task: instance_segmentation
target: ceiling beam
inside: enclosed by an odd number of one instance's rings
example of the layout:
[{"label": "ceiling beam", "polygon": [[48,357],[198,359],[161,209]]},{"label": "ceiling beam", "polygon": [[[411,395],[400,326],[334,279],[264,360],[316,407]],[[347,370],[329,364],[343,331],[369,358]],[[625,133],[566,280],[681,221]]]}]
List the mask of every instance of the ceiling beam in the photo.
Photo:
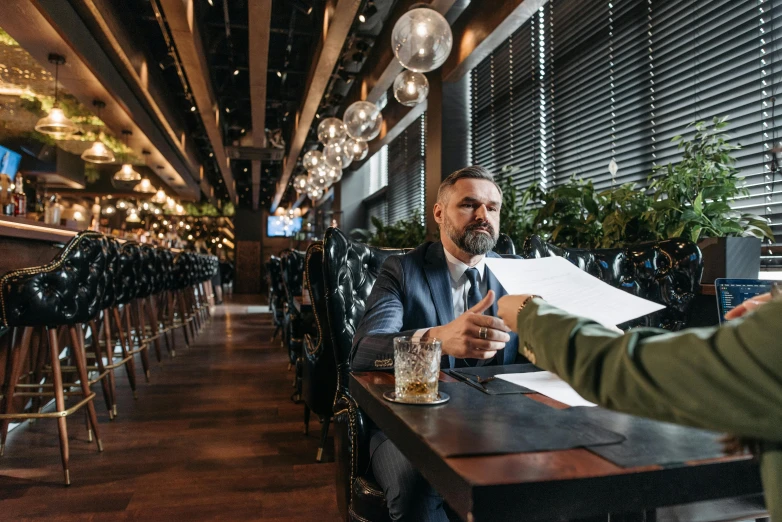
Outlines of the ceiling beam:
[{"label": "ceiling beam", "polygon": [[442,69],[443,81],[454,82],[459,80],[493,51],[499,44],[510,36],[525,22],[536,13],[548,0],[497,0],[490,2],[471,2],[452,26],[454,41],[452,50]]},{"label": "ceiling beam", "polygon": [[60,70],[60,83],[87,108],[92,108],[92,100],[99,99],[107,104],[100,117],[117,137],[124,128],[134,132],[129,141],[130,148],[141,158],[141,150],[149,150],[149,164],[163,166],[159,177],[181,197],[188,199],[198,199],[197,167],[164,116],[160,106],[151,97],[138,71],[131,66],[126,71],[123,63],[118,67],[109,55],[117,49],[101,45],[69,2],[59,2],[54,0],[0,2],[0,18],[6,31],[44,68],[53,73],[55,67],[47,62],[49,52],[65,55],[67,62]]},{"label": "ceiling beam", "polygon": [[214,156],[231,201],[237,202],[235,184],[218,122],[219,107],[211,85],[204,46],[194,19],[193,0],[158,0],[173,39],[192,92],[194,103],[200,115],[213,150]]},{"label": "ceiling beam", "polygon": [[[249,24],[254,30],[249,32],[249,47],[248,51],[250,72],[249,70],[253,147],[262,148],[266,146],[265,131],[267,83],[267,75],[271,22],[272,0],[248,0],[248,16]],[[254,160],[251,166],[252,198],[252,205],[254,210],[258,210],[260,197],[261,160]]]},{"label": "ceiling beam", "polygon": [[341,53],[345,41],[355,19],[363,0],[339,0],[332,12],[328,8],[324,15],[326,28],[320,52],[316,57],[313,72],[308,82],[308,87],[298,114],[297,123],[292,134],[289,152],[283,163],[283,169],[270,210],[274,212],[279,204],[286,190],[292,173],[295,168],[307,136],[322,98]]}]

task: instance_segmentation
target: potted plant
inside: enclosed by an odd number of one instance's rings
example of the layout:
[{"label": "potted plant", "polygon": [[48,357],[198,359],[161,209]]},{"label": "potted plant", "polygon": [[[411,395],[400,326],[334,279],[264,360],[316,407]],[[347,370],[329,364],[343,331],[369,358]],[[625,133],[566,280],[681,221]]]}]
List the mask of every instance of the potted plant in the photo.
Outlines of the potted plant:
[{"label": "potted plant", "polygon": [[397,221],[396,223],[389,225],[385,225],[382,221],[375,217],[370,218],[375,229],[374,233],[365,229],[355,229],[351,230],[350,235],[352,239],[374,246],[389,248],[414,248],[426,241],[426,229],[420,212],[416,211],[409,219]]},{"label": "potted plant", "polygon": [[704,256],[703,284],[710,284],[718,277],[756,278],[760,267],[760,243],[763,238],[774,239],[768,223],[764,218],[731,209],[729,202],[737,197],[747,195],[748,191],[743,187],[731,153],[741,146],[729,144],[727,135],[721,132],[727,127],[726,118],[714,118],[712,125],[702,122],[691,124],[696,132],[690,140],[678,135],[673,138],[682,154],[681,162],[656,168],[649,177],[653,211],[648,214],[649,221],[659,238],[685,237],[699,244]]}]

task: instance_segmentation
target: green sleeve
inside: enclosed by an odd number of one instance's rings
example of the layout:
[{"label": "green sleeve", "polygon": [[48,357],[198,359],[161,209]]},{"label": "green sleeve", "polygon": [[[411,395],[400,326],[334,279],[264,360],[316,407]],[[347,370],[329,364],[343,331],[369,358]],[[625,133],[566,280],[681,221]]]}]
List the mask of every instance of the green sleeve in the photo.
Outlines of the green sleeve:
[{"label": "green sleeve", "polygon": [[526,346],[534,352],[537,366],[556,373],[585,398],[607,408],[666,421],[695,426],[768,441],[782,442],[782,300],[773,301],[746,317],[721,327],[690,329],[675,333],[645,328],[635,329],[623,335],[588,320],[572,316],[535,298],[518,316],[519,346]]}]

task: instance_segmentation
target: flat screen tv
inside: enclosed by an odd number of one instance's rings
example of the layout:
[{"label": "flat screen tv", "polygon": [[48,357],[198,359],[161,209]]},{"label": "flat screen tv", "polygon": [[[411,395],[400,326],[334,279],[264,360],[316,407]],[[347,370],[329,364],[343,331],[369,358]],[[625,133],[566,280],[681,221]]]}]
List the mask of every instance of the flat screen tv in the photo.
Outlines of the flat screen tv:
[{"label": "flat screen tv", "polygon": [[18,170],[22,155],[0,145],[0,173],[8,175],[13,180]]},{"label": "flat screen tv", "polygon": [[302,218],[300,217],[289,218],[282,216],[269,216],[267,222],[267,237],[291,237],[298,233],[302,225]]}]

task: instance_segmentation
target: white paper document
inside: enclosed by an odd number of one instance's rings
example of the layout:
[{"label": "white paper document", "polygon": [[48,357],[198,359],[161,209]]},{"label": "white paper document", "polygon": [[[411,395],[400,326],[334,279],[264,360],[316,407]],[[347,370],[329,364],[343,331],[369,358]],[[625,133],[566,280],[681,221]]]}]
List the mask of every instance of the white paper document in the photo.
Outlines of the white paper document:
[{"label": "white paper document", "polygon": [[495,377],[502,379],[517,385],[523,386],[565,404],[572,406],[595,406],[597,405],[584,399],[568,384],[553,373],[546,371],[509,374],[500,374]]},{"label": "white paper document", "polygon": [[509,259],[485,258],[486,264],[509,294],[530,294],[539,295],[549,303],[571,314],[588,318],[607,326],[613,326],[665,308],[664,306],[636,296],[611,286],[583,271],[566,259],[554,256],[534,259]]}]

